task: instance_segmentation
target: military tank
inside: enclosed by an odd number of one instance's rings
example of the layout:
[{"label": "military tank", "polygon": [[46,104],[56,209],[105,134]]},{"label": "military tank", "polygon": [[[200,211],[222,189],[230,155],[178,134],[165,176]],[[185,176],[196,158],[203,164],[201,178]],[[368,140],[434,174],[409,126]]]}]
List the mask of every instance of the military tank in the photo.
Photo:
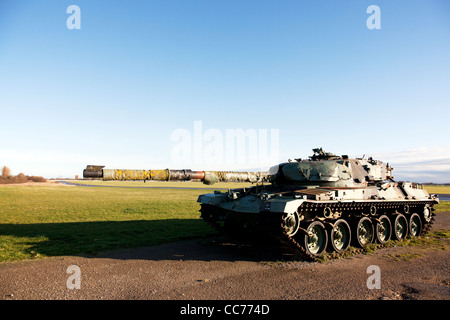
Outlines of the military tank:
[{"label": "military tank", "polygon": [[178,181],[198,180],[208,184],[237,181],[254,183],[254,186],[223,191],[219,190],[199,196],[201,218],[219,231],[238,236],[274,239],[279,247],[289,251],[306,260],[315,260],[326,252],[332,252],[337,255],[342,254],[351,247],[363,248],[372,243],[384,245],[390,240],[402,240],[408,236],[419,237],[429,230],[434,220],[434,205],[440,202],[436,195],[430,195],[421,184],[409,182],[395,182],[392,175],[393,168],[387,164],[369,157],[350,159],[347,155],[337,156],[318,147],[308,159],[294,159],[273,167],[267,172],[205,171],[179,170],[132,170],[106,169],[102,166],[87,166],[83,173],[85,178],[100,178],[104,180],[139,180]]}]

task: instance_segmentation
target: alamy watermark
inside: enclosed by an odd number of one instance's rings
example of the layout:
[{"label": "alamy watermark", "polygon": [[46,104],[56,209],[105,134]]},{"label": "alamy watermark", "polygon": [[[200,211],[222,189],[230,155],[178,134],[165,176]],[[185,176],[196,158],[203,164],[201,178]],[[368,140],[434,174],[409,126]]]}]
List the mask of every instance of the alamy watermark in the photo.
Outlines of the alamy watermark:
[{"label": "alamy watermark", "polygon": [[71,290],[76,289],[81,289],[81,270],[79,266],[75,265],[70,265],[66,270],[67,275],[68,274],[72,274],[67,278],[66,284],[67,288]]},{"label": "alamy watermark", "polygon": [[66,23],[66,25],[69,30],[72,30],[77,29],[77,30],[81,29],[81,10],[79,6],[75,5],[69,5],[71,6],[67,7],[66,13],[71,15],[67,18]]},{"label": "alamy watermark", "polygon": [[371,14],[366,21],[366,24],[367,28],[371,30],[376,29],[381,29],[381,11],[379,6],[375,5],[371,5],[367,8],[366,13]]},{"label": "alamy watermark", "polygon": [[230,129],[220,130],[215,128],[211,128],[204,130],[202,121],[194,121],[192,130],[181,128],[174,130],[171,135],[171,140],[174,144],[171,151],[171,158],[173,163],[183,165],[189,164],[202,165],[206,164],[221,165],[230,165],[256,168],[274,164],[278,162],[279,158],[279,129],[255,129],[251,128],[247,129]]},{"label": "alamy watermark", "polygon": [[371,274],[368,278],[366,284],[368,289],[381,289],[381,271],[379,266],[375,265],[369,265],[366,271],[367,274]]}]

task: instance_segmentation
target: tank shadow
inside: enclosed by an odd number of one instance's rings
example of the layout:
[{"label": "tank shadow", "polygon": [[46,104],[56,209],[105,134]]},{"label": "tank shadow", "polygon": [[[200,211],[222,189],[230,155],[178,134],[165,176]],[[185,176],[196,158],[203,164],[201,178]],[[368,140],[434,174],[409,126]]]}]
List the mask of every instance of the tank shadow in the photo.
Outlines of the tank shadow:
[{"label": "tank shadow", "polygon": [[267,241],[250,241],[242,239],[238,241],[218,234],[200,219],[164,219],[160,220],[106,221],[94,222],[23,224],[0,224],[0,237],[3,236],[10,251],[19,250],[30,258],[41,256],[78,256],[94,258],[129,259],[163,260],[240,261],[272,261],[289,260],[294,257],[280,253],[274,245]]},{"label": "tank shadow", "polygon": [[255,262],[266,261],[284,261],[295,260],[294,256],[283,254],[278,251],[276,247],[270,248],[256,243],[252,241],[238,241],[222,236],[200,238],[171,242],[152,246],[126,249],[121,249],[99,253],[96,257],[100,258],[121,259],[138,259],[158,261],[167,260],[200,261],[226,261],[230,262],[241,261],[251,261]]}]

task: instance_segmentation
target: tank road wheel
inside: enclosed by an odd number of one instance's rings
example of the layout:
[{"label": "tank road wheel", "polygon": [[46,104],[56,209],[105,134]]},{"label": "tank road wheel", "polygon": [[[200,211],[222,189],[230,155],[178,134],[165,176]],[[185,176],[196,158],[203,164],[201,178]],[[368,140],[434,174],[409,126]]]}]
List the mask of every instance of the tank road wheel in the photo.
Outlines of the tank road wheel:
[{"label": "tank road wheel", "polygon": [[375,228],[376,235],[377,241],[381,244],[385,244],[389,239],[390,241],[392,228],[390,220],[386,215],[383,215],[377,219],[377,222]]},{"label": "tank road wheel", "polygon": [[290,236],[294,236],[297,232],[299,229],[300,224],[300,220],[299,216],[297,212],[292,212],[294,213],[289,213],[284,216],[284,228],[286,232],[286,234]]},{"label": "tank road wheel", "polygon": [[334,225],[330,230],[330,242],[329,246],[331,250],[339,253],[345,251],[349,247],[351,239],[351,232],[350,227],[347,222],[343,219],[338,219],[334,224]]},{"label": "tank road wheel", "polygon": [[310,223],[306,230],[306,234],[304,236],[303,241],[304,247],[308,253],[316,257],[321,255],[327,247],[328,237],[327,233],[323,224],[319,221],[315,221]]},{"label": "tank road wheel", "polygon": [[429,223],[431,221],[432,217],[432,212],[429,205],[427,205],[429,204],[425,205],[423,213],[423,217],[426,223]]},{"label": "tank road wheel", "polygon": [[374,227],[371,220],[367,217],[362,217],[358,222],[356,228],[355,241],[358,246],[362,248],[363,247],[372,243],[374,239]]},{"label": "tank road wheel", "polygon": [[411,215],[409,222],[409,232],[412,237],[419,237],[422,231],[422,224],[420,216],[417,214],[415,213]]},{"label": "tank road wheel", "polygon": [[393,235],[396,240],[400,240],[405,239],[408,233],[408,225],[406,217],[402,214],[398,214],[395,218],[394,220],[393,227]]}]

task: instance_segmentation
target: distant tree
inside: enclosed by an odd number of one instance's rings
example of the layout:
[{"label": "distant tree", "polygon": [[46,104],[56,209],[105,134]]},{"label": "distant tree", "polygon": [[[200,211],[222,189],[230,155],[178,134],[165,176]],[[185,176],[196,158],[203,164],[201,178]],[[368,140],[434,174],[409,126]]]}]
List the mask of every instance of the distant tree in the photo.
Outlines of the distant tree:
[{"label": "distant tree", "polygon": [[14,184],[25,183],[30,181],[37,182],[44,182],[48,181],[44,178],[40,176],[28,176],[23,173],[19,173],[18,175],[14,176],[11,175],[11,171],[8,167],[4,166],[1,173],[0,178],[0,184]]},{"label": "distant tree", "polygon": [[2,177],[7,178],[11,175],[11,172],[9,168],[5,166],[4,166],[2,170]]},{"label": "distant tree", "polygon": [[44,178],[40,176],[27,176],[27,179],[32,181],[35,182],[45,182],[48,181]]},{"label": "distant tree", "polygon": [[20,175],[15,176],[11,179],[12,181],[10,182],[15,183],[23,183],[27,182],[27,176],[26,176],[22,173],[18,174]]}]

